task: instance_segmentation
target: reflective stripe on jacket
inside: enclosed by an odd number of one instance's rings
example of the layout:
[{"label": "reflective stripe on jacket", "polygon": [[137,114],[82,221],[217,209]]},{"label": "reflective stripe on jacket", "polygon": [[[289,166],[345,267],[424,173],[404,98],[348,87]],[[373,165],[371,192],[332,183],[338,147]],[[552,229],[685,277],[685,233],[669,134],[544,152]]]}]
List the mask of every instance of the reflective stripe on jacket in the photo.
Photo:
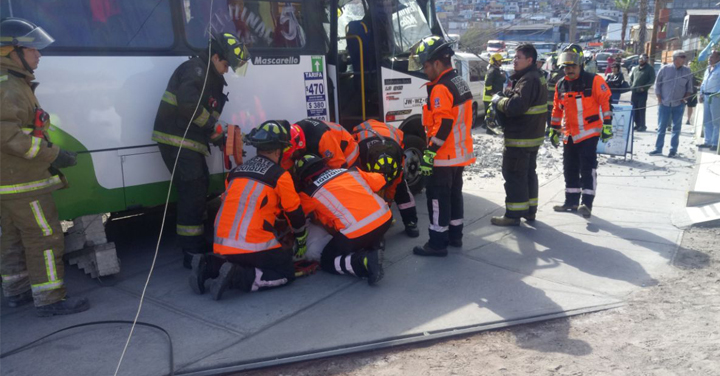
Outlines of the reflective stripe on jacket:
[{"label": "reflective stripe on jacket", "polygon": [[262,156],[257,156],[232,170],[228,178],[229,184],[222,198],[222,204],[215,219],[214,252],[220,254],[239,254],[257,252],[274,249],[281,247],[275,229],[275,220],[284,210],[293,228],[298,231],[304,227],[304,215],[300,206],[300,201],[290,174],[272,161]]},{"label": "reflective stripe on jacket", "polygon": [[612,118],[612,113],[610,105],[611,92],[606,82],[601,76],[582,71],[581,77],[571,81],[565,77],[558,82],[551,120],[551,126],[558,128],[562,126],[566,143],[571,136],[576,144],[586,139],[599,136],[603,126],[603,121]]},{"label": "reflective stripe on jacket", "polygon": [[436,152],[434,167],[466,166],[471,164],[475,161],[471,131],[473,118],[472,97],[468,84],[453,69],[448,69],[440,74],[436,80],[427,84],[428,100],[423,107],[423,122],[428,140],[428,148]]},{"label": "reflective stripe on jacket", "polygon": [[[309,118],[295,122],[303,131],[305,135],[306,147],[305,154],[313,154],[326,159],[327,165],[331,168],[344,168],[348,167],[347,160],[342,145],[347,144],[346,149],[350,155],[354,153],[352,150],[356,145],[352,136],[339,125]],[[281,162],[282,167],[289,171],[294,161],[288,159]],[[338,127],[348,134],[343,135]],[[353,162],[358,158],[354,157]],[[350,145],[351,141],[353,145]]]},{"label": "reflective stripe on jacket", "polygon": [[49,144],[47,132],[51,123],[45,122],[42,127],[43,138],[33,136],[36,109],[41,108],[34,92],[34,87],[38,85],[32,81],[36,78],[8,57],[0,57],[0,166],[0,199],[10,199],[52,192],[65,186],[60,177],[49,172],[50,165],[56,158],[60,150],[58,146]]},{"label": "reflective stripe on jacket", "polygon": [[[209,155],[208,144],[216,123],[221,114],[227,99],[223,91],[226,82],[211,64],[206,85],[204,76],[208,70],[208,66],[203,58],[195,57],[179,65],[171,77],[161,99],[155,120],[152,141],[172,146],[185,148],[205,155]],[[184,142],[182,137],[187,127],[187,132]],[[203,84],[206,88],[203,93]]]},{"label": "reflective stripe on jacket", "polygon": [[506,147],[537,147],[543,144],[547,115],[547,84],[542,82],[539,71],[535,65],[531,66],[521,71],[516,72],[511,78],[513,89],[506,91],[506,97],[501,99],[497,104],[498,114],[504,125],[504,141]]},{"label": "reflective stripe on jacket", "polygon": [[364,172],[356,168],[349,169],[331,169],[324,172],[315,177],[313,183],[308,185],[299,195],[306,214],[314,213],[316,218],[331,232],[340,232],[348,238],[353,239],[371,232],[391,219],[392,215],[390,209],[383,199],[376,194],[386,183],[385,179],[381,174]]},{"label": "reflective stripe on jacket", "polygon": [[505,81],[505,75],[500,68],[496,66],[491,64],[486,74],[484,84],[485,86],[482,98],[483,102],[490,102],[494,94],[502,91]]}]

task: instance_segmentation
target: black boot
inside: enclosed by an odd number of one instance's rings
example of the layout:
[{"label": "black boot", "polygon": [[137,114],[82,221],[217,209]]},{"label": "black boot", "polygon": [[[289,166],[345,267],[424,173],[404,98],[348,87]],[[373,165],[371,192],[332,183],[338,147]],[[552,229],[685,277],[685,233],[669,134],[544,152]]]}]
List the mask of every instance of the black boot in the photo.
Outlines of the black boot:
[{"label": "black boot", "polygon": [[553,207],[554,211],[559,212],[576,212],[578,209],[578,205],[575,205],[566,203],[562,205],[556,205]]},{"label": "black boot", "polygon": [[367,269],[368,275],[368,284],[372,286],[381,280],[384,276],[384,270],[382,264],[382,248],[378,249],[374,249],[368,253],[365,259],[365,265]]},{"label": "black boot", "polygon": [[212,280],[210,291],[214,300],[220,300],[223,294],[226,290],[234,287],[234,280],[238,271],[240,267],[230,262],[226,262],[221,266],[218,277]]},{"label": "black boot", "polygon": [[191,270],[188,281],[191,288],[196,294],[203,294],[205,291],[205,282],[210,276],[210,272],[208,266],[208,256],[203,254],[197,254],[193,256],[191,263],[192,270]]},{"label": "black boot", "polygon": [[413,254],[421,256],[426,256],[445,257],[448,253],[447,249],[435,249],[428,244],[430,243],[425,243],[422,247],[418,246],[413,248]]},{"label": "black boot", "polygon": [[85,311],[90,308],[89,302],[87,298],[74,298],[66,297],[66,298],[58,302],[47,305],[36,307],[36,312],[39,317],[48,317],[58,315],[65,315],[77,313]]},{"label": "black boot", "polygon": [[13,296],[7,297],[8,306],[11,308],[15,308],[33,302],[33,298],[31,290],[27,290],[27,291]]},{"label": "black boot", "polygon": [[405,231],[406,235],[412,238],[416,238],[420,235],[418,227],[416,223],[414,222],[410,222],[406,224],[405,225]]}]

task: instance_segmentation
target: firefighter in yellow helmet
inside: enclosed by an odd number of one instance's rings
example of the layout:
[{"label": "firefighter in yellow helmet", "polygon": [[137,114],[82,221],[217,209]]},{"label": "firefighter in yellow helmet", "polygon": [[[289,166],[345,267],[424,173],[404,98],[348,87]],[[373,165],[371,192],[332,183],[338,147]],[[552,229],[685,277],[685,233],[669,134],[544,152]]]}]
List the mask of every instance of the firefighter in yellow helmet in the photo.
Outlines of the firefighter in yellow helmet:
[{"label": "firefighter in yellow helmet", "polygon": [[[501,69],[503,58],[501,54],[495,53],[490,58],[490,63],[485,78],[484,84],[485,86],[483,98],[484,108],[487,111],[490,107],[490,105],[493,95],[503,90],[506,79],[505,73]],[[495,133],[488,130],[488,133]],[[487,127],[484,123],[482,127]]]},{"label": "firefighter in yellow helmet", "polygon": [[3,292],[11,308],[34,301],[38,316],[66,315],[87,310],[89,306],[87,298],[67,298],[64,283],[64,267],[62,259],[64,251],[64,238],[51,192],[65,187],[58,170],[76,165],[76,154],[62,149],[52,143],[47,132],[50,125],[47,112],[43,110],[34,94],[34,89],[37,85],[33,73],[38,66],[41,55],[39,51],[54,42],[53,38],[35,24],[19,18],[8,18],[0,21],[0,133],[1,137],[0,150],[0,204],[2,233],[0,248],[0,270]]}]

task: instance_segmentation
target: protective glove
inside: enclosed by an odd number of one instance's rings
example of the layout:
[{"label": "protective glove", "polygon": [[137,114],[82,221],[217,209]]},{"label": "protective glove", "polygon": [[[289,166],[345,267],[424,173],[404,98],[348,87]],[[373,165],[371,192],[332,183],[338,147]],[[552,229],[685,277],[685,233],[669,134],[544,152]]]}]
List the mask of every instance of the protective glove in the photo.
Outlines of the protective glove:
[{"label": "protective glove", "polygon": [[560,145],[561,139],[561,133],[559,129],[552,127],[551,126],[548,137],[552,145],[556,148]]},{"label": "protective glove", "polygon": [[504,98],[504,97],[501,93],[498,93],[494,94],[491,100],[491,104],[497,111],[497,107],[500,100]]},{"label": "protective glove", "polygon": [[434,159],[437,153],[427,149],[424,152],[423,157],[420,164],[420,173],[425,176],[429,176],[432,175],[433,171]]},{"label": "protective glove", "polygon": [[210,137],[210,141],[213,145],[218,146],[222,146],[225,140],[226,133],[221,124],[217,124],[215,128],[213,133],[211,133]]},{"label": "protective glove", "polygon": [[601,135],[601,140],[604,144],[606,142],[613,137],[612,126],[612,121],[613,120],[609,119],[604,121],[602,130]]},{"label": "protective glove", "polygon": [[295,234],[295,241],[296,245],[295,252],[295,258],[303,258],[307,250],[307,243],[308,233],[307,228],[301,232]]},{"label": "protective glove", "polygon": [[61,149],[56,158],[51,164],[52,167],[59,169],[74,166],[77,164],[77,153],[70,151],[63,150]]}]

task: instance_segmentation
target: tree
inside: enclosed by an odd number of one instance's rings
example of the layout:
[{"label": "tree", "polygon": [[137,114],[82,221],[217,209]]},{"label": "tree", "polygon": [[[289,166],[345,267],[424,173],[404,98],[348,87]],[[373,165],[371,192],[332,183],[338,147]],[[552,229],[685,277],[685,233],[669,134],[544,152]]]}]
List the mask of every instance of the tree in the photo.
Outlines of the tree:
[{"label": "tree", "polygon": [[637,4],[637,0],[615,0],[615,5],[619,10],[623,12],[622,20],[621,41],[621,49],[624,49],[624,44],[626,35],[626,31],[628,22],[628,14],[630,10],[635,8]]},{"label": "tree", "polygon": [[493,33],[490,29],[474,27],[469,29],[460,37],[459,44],[460,50],[462,50],[477,54],[479,54],[484,51],[484,48]]},{"label": "tree", "polygon": [[648,13],[648,0],[640,0],[638,19],[639,17],[639,23],[638,44],[636,50],[636,54],[641,54],[645,52],[645,45],[647,37],[647,26],[646,21]]}]

